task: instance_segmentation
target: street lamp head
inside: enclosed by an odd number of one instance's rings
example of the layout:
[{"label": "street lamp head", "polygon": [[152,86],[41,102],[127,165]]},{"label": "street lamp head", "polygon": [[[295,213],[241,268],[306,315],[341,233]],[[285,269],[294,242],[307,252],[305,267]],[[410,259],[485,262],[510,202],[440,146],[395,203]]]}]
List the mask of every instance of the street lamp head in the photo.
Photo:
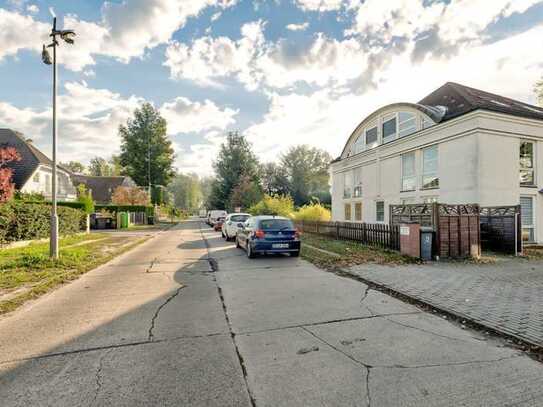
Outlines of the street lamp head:
[{"label": "street lamp head", "polygon": [[52,63],[52,61],[49,53],[47,50],[45,45],[43,45],[42,54],[42,59],[43,63],[47,65],[51,65]]},{"label": "street lamp head", "polygon": [[61,30],[60,33],[61,38],[67,43],[71,45],[74,44],[74,38],[76,35],[76,33],[72,30]]}]

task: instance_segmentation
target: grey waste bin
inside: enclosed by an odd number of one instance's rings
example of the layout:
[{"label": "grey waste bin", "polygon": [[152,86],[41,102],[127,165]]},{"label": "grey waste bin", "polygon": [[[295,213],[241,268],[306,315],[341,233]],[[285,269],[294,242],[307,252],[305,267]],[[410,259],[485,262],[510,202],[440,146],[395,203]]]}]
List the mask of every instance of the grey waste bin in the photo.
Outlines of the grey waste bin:
[{"label": "grey waste bin", "polygon": [[421,244],[420,248],[421,252],[421,256],[420,256],[422,260],[432,260],[432,251],[433,233],[433,229],[429,227],[420,227],[420,234]]}]

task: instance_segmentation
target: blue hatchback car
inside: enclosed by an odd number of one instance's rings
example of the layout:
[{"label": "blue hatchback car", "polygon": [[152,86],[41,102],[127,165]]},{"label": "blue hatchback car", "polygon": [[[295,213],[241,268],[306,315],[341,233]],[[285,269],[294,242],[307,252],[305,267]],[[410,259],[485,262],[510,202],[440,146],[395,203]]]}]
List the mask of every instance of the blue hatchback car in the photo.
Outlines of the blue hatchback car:
[{"label": "blue hatchback car", "polygon": [[274,216],[255,216],[249,218],[243,225],[239,227],[236,237],[236,247],[245,249],[249,258],[254,258],[257,254],[274,253],[288,253],[294,257],[299,256],[301,244],[299,237],[299,233],[290,219],[284,217]]}]

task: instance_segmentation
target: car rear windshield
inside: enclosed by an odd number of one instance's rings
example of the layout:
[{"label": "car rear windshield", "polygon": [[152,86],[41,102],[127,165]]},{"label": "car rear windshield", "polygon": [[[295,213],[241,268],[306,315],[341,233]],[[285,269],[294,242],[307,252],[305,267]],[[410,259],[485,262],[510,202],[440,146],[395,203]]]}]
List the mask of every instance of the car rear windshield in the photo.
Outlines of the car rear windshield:
[{"label": "car rear windshield", "polygon": [[246,215],[235,215],[231,217],[231,220],[235,222],[243,222],[247,220],[250,217]]},{"label": "car rear windshield", "polygon": [[260,228],[264,230],[279,230],[294,229],[293,223],[290,220],[286,219],[269,219],[265,220],[261,220],[260,223]]}]

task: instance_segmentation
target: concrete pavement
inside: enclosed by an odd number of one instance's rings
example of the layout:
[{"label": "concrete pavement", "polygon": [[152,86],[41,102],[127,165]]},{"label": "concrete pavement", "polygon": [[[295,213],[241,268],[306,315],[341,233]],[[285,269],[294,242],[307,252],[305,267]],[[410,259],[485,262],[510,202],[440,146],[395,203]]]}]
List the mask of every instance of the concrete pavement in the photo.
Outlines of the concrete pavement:
[{"label": "concrete pavement", "polygon": [[277,257],[250,259],[213,231],[197,222],[188,222],[159,234],[136,249],[0,320],[0,398],[2,406],[101,406],[106,405],[125,406],[447,406],[539,406],[543,404],[543,366],[496,339],[489,340],[356,282],[318,269],[299,258]]}]

